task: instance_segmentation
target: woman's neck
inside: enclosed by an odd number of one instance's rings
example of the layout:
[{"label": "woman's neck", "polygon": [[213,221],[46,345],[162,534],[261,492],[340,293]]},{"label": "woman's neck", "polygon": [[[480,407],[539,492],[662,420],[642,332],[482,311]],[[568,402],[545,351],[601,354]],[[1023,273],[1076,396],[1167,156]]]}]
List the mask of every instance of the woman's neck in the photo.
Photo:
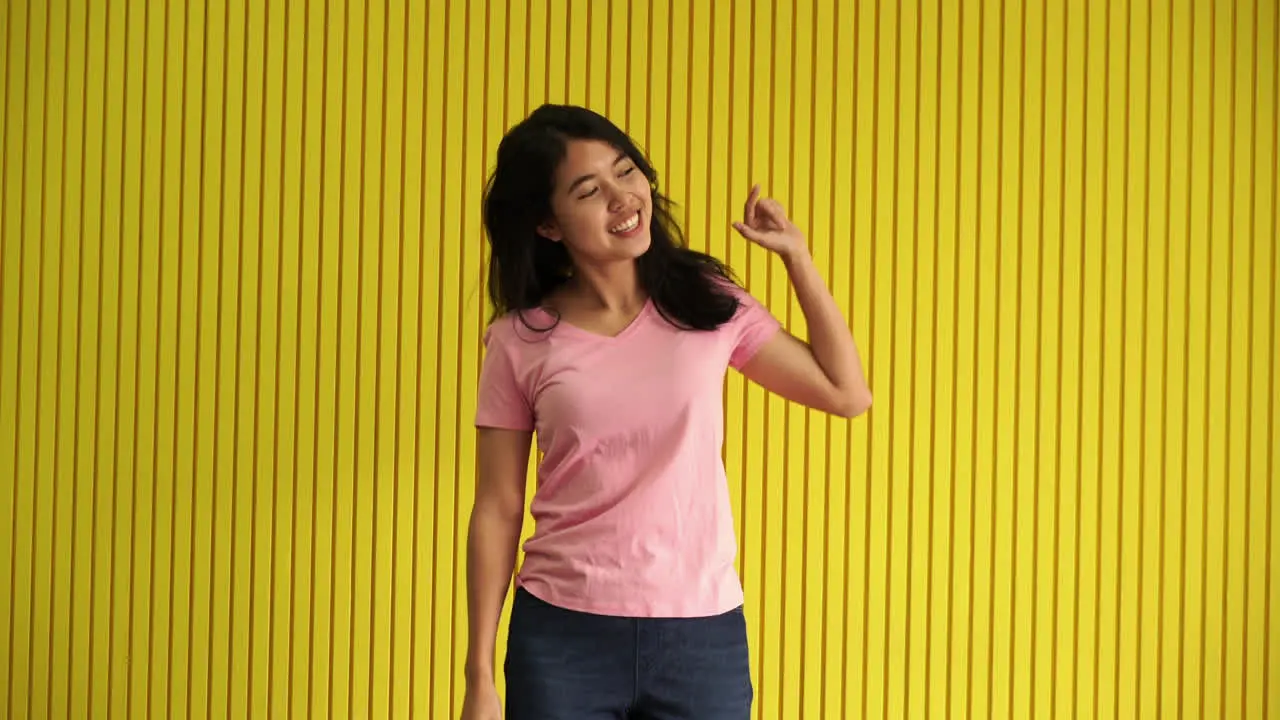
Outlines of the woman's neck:
[{"label": "woman's neck", "polygon": [[606,310],[628,312],[636,309],[647,301],[647,295],[640,284],[634,261],[603,267],[591,267],[577,268],[574,275],[565,289],[575,302],[580,304],[586,309]]}]

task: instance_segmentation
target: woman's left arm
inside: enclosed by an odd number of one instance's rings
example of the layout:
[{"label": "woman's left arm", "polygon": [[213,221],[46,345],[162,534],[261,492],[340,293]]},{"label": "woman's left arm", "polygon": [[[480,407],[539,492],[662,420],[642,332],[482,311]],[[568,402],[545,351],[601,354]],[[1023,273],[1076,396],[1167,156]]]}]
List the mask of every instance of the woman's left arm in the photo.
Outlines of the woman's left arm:
[{"label": "woman's left arm", "polygon": [[771,199],[761,199],[758,186],[753,188],[746,204],[743,223],[734,223],[735,229],[747,239],[778,254],[785,264],[797,300],[806,319],[810,338],[807,344],[784,330],[767,342],[742,369],[743,374],[766,389],[794,402],[843,417],[856,417],[870,408],[872,399],[857,348],[845,319],[816,267],[803,234],[786,216],[780,204]]}]

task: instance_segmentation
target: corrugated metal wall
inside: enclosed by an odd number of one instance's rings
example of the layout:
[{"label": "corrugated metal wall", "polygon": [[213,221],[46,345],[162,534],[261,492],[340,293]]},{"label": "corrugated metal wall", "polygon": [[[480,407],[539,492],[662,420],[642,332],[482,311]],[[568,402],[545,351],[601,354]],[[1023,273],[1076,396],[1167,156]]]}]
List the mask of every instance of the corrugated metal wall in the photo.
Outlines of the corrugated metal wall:
[{"label": "corrugated metal wall", "polygon": [[863,349],[878,405],[856,422],[827,420],[729,380],[727,461],[738,518],[760,718],[1143,716],[1263,717],[1280,715],[1280,537],[1271,530],[1277,490],[1277,274],[1277,3],[1216,1],[596,2],[310,2],[6,1],[0,14],[4,70],[0,219],[0,671],[7,717],[455,717],[465,636],[463,546],[474,468],[471,420],[485,314],[479,195],[501,131],[543,100],[583,102],[614,116],[651,150],[695,246],[723,256],[794,330],[804,325],[781,266],[730,233],[750,182],[762,181],[804,228]]}]

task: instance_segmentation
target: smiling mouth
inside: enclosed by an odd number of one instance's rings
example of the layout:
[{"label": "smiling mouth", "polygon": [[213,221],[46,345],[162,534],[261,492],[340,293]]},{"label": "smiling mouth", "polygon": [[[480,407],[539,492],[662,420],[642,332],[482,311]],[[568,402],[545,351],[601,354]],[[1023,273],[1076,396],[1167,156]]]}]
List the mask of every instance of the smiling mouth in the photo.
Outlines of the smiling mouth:
[{"label": "smiling mouth", "polygon": [[627,220],[609,228],[611,234],[626,236],[632,234],[640,228],[641,224],[641,215],[639,210]]}]

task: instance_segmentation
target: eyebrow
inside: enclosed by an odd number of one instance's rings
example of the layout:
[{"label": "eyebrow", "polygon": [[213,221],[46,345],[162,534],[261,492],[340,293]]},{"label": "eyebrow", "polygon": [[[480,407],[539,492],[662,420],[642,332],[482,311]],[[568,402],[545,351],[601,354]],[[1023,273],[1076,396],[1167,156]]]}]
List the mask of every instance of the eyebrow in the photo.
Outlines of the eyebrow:
[{"label": "eyebrow", "polygon": [[[586,174],[575,179],[570,185],[567,190],[567,192],[572,193],[578,186],[595,178],[596,174]],[[625,151],[618,154],[614,161],[614,165],[630,158]]]}]

